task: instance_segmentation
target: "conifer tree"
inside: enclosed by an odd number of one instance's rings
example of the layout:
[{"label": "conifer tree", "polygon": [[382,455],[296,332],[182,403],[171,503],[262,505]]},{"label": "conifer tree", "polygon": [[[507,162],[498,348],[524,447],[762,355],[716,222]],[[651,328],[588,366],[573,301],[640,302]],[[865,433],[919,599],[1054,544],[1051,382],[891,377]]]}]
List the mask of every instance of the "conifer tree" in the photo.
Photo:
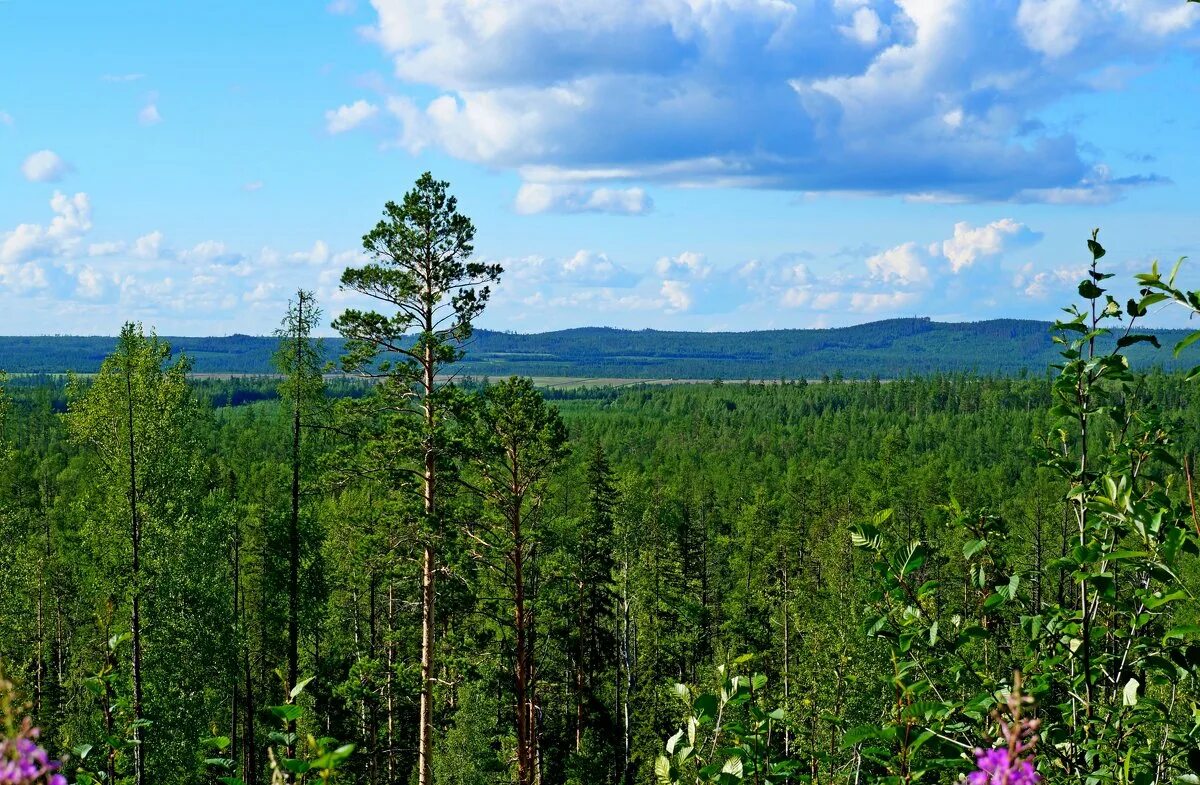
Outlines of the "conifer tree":
[{"label": "conifer tree", "polygon": [[441,529],[440,472],[448,456],[446,432],[451,391],[439,387],[439,376],[462,355],[462,347],[472,333],[472,322],[482,312],[490,295],[488,285],[500,279],[501,266],[471,261],[475,229],[470,219],[458,211],[457,199],[449,194],[447,182],[437,181],[427,171],[399,203],[387,202],[383,219],[362,240],[371,262],[343,272],[341,288],[377,301],[393,313],[347,309],[333,325],[347,339],[342,369],[377,378],[374,421],[383,425],[381,456],[394,474],[416,476],[421,500],[421,572],[422,645],[418,759],[418,785],[432,785],[431,764],[432,745],[436,583]]},{"label": "conifer tree", "polygon": [[467,483],[482,497],[489,512],[500,520],[492,525],[486,520],[468,532],[511,598],[514,645],[514,684],[518,785],[533,785],[536,779],[537,723],[535,640],[533,605],[536,598],[530,594],[531,570],[541,539],[541,520],[549,478],[566,455],[566,429],[557,410],[548,405],[529,379],[515,377],[484,390],[469,443],[475,469]]},{"label": "conifer tree", "polygon": [[[279,386],[281,396],[290,408],[290,508],[288,522],[288,562],[287,669],[285,690],[290,692],[299,681],[300,569],[301,551],[300,514],[303,434],[323,393],[322,360],[320,346],[312,340],[312,333],[322,315],[311,292],[300,289],[289,306],[281,326],[275,333],[281,342],[273,359],[283,378]],[[288,756],[295,757],[295,742],[288,745]]]}]

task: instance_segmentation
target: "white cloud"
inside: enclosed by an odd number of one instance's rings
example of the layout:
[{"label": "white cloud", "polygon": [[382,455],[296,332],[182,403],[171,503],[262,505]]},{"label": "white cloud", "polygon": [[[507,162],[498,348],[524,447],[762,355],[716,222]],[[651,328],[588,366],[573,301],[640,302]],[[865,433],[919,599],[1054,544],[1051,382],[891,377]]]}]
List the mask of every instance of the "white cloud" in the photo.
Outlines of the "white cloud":
[{"label": "white cloud", "polygon": [[78,272],[76,292],[79,296],[89,299],[97,299],[104,295],[105,289],[105,279],[102,273],[90,266],[86,266]]},{"label": "white cloud", "polygon": [[1004,251],[1006,247],[1016,244],[1028,244],[1040,240],[1040,235],[1029,230],[1025,225],[1008,218],[1006,218],[978,227],[973,227],[966,222],[955,223],[953,237],[943,242],[941,248],[942,253],[949,261],[953,272],[957,273],[973,264],[980,258],[994,256]]},{"label": "white cloud", "polygon": [[118,241],[107,241],[109,242],[93,243],[88,246],[87,255],[90,257],[99,257],[116,255],[125,249],[125,244]]},{"label": "white cloud", "polygon": [[255,180],[243,184],[242,189],[247,192],[256,192],[260,190],[265,186],[262,180]]},{"label": "white cloud", "polygon": [[139,81],[145,77],[145,74],[139,73],[126,73],[122,74],[106,74],[101,76],[102,81],[113,83],[125,83]]},{"label": "white cloud", "polygon": [[525,183],[519,188],[514,205],[516,211],[521,214],[534,214],[550,212],[575,213],[588,212],[637,215],[649,213],[653,207],[653,202],[643,189],[638,187],[622,188],[591,188],[569,185],[552,185],[541,183]]},{"label": "white cloud", "polygon": [[1095,12],[1090,4],[1086,6],[1081,0],[1021,0],[1017,14],[1017,26],[1028,46],[1052,58],[1061,57],[1073,51],[1087,30],[1089,17]]},{"label": "white cloud", "polygon": [[43,261],[68,256],[78,249],[84,236],[91,228],[91,203],[85,192],[69,196],[56,192],[50,201],[51,209],[55,214],[48,225],[24,223],[0,235],[0,284],[18,292],[45,288],[49,285]]},{"label": "white cloud", "polygon": [[850,309],[859,313],[877,313],[883,311],[893,311],[916,301],[917,296],[914,292],[895,291],[897,292],[873,293],[860,292],[852,294],[850,298]]},{"label": "white cloud", "polygon": [[903,285],[923,283],[929,279],[929,272],[922,259],[915,242],[908,242],[870,257],[865,261],[871,275],[885,282],[893,282]]},{"label": "white cloud", "polygon": [[[619,0],[375,0],[376,22],[366,33],[390,58],[402,88],[386,100],[400,145],[411,152],[431,148],[490,167],[520,171],[527,184],[627,187],[634,182],[905,194],[978,200],[1055,198],[1064,189],[1094,189],[1091,148],[1068,132],[1047,130],[1035,121],[1044,107],[1086,88],[1084,81],[1100,67],[1151,64],[1184,43],[1199,14],[1178,0],[1099,0],[1086,6],[1088,47],[1072,42],[1078,0],[1025,0],[1019,4],[952,0],[818,0],[725,0],[718,2]],[[552,203],[543,192],[529,191],[518,202],[534,206]]]},{"label": "white cloud", "polygon": [[155,125],[162,122],[162,118],[157,105],[157,97],[152,95],[147,102],[138,113],[137,118],[139,123],[146,126]]},{"label": "white cloud", "polygon": [[327,12],[336,15],[348,15],[353,13],[357,8],[356,0],[331,0],[326,7]]},{"label": "white cloud", "polygon": [[178,254],[179,260],[192,264],[232,266],[244,260],[244,255],[238,252],[230,250],[222,241],[208,240],[199,243],[189,250],[183,251]]},{"label": "white cloud", "polygon": [[329,134],[340,134],[356,128],[377,115],[380,107],[361,99],[351,104],[341,106],[325,113],[326,129]]},{"label": "white cloud", "polygon": [[21,169],[25,178],[31,182],[58,182],[67,174],[72,171],[72,167],[53,151],[48,149],[44,149],[31,154],[23,162]]},{"label": "white cloud", "polygon": [[629,286],[636,280],[626,269],[609,258],[607,254],[581,250],[562,263],[560,276],[563,281],[578,285],[595,286]]},{"label": "white cloud", "polygon": [[878,15],[873,9],[864,6],[854,10],[851,24],[839,27],[839,31],[848,37],[862,44],[870,46],[877,44],[887,36],[889,30],[881,21]]},{"label": "white cloud", "polygon": [[324,264],[330,260],[330,250],[328,245],[323,241],[317,240],[311,249],[307,251],[293,253],[290,257],[293,260],[316,265]]},{"label": "white cloud", "polygon": [[1046,299],[1051,295],[1069,297],[1077,285],[1087,274],[1086,268],[1081,267],[1075,268],[1059,267],[1046,271],[1035,271],[1033,263],[1031,262],[1022,266],[1013,279],[1013,286],[1030,298],[1042,300]]},{"label": "white cloud", "polygon": [[663,280],[661,287],[661,294],[666,303],[668,311],[676,312],[689,310],[693,304],[693,299],[688,282],[674,280]]},{"label": "white cloud", "polygon": [[524,292],[531,287],[549,283],[571,286],[625,288],[635,285],[640,278],[604,253],[581,249],[568,258],[556,259],[536,255],[498,260],[505,272],[499,285],[501,292],[513,287]]},{"label": "white cloud", "polygon": [[673,257],[660,257],[655,264],[655,271],[662,277],[675,277],[706,278],[711,273],[713,268],[707,261],[704,255],[696,252],[687,251]]},{"label": "white cloud", "polygon": [[0,110],[0,125],[13,126],[15,121],[12,115],[5,111]]},{"label": "white cloud", "polygon": [[135,240],[132,253],[136,258],[151,260],[160,258],[163,252],[163,241],[164,237],[162,232],[157,230],[139,237]]}]

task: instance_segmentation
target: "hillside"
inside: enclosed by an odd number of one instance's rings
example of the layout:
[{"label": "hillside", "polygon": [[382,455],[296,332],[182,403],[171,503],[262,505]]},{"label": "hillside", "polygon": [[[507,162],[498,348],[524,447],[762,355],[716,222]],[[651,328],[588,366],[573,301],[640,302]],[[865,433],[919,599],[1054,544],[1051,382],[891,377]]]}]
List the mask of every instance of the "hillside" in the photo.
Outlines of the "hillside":
[{"label": "hillside", "polygon": [[[968,372],[1014,375],[1024,371],[1040,373],[1058,358],[1048,323],[1028,320],[996,320],[967,323],[942,323],[922,317],[881,321],[843,328],[731,332],[684,332],[580,328],[531,335],[478,330],[459,371],[474,376],[507,376],[512,374],[536,376],[664,379],[811,378],[840,373],[847,378],[890,377],[936,372]],[[10,373],[94,372],[115,344],[112,337],[38,336],[34,337],[0,337],[0,368]],[[169,337],[172,347],[193,357],[196,373],[270,374],[275,338],[235,335],[224,337]],[[1189,356],[1174,360],[1169,349],[1188,332],[1184,330],[1155,330],[1165,348],[1158,351],[1145,344],[1130,348],[1134,364],[1172,368],[1195,363]],[[340,349],[341,339],[326,339],[326,354],[335,358]]]}]

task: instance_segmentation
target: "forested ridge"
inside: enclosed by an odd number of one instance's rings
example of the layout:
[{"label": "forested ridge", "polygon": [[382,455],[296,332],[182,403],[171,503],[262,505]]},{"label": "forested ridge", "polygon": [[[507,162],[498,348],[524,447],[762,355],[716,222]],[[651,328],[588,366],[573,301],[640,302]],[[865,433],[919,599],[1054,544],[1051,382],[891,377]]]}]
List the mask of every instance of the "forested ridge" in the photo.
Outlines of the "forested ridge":
[{"label": "forested ridge", "polygon": [[[580,328],[533,335],[475,329],[467,355],[453,365],[455,373],[496,379],[508,376],[674,379],[813,379],[836,374],[859,379],[945,372],[1010,375],[1041,372],[1058,358],[1048,322],[1006,319],[966,323],[944,323],[922,318],[888,320],[841,328],[730,332],[685,332]],[[94,373],[115,344],[115,338],[94,336],[0,336],[0,356],[8,373]],[[166,337],[172,347],[191,356],[195,373],[224,374],[269,374],[277,371],[270,360],[277,341],[270,337],[235,335],[220,337]],[[1147,347],[1134,347],[1129,356],[1136,367],[1191,368],[1170,354]],[[1189,334],[1184,329],[1153,329],[1164,345],[1173,344]],[[330,338],[327,345],[332,357],[340,351],[342,339]]]},{"label": "forested ridge", "polygon": [[[363,239],[371,263],[345,270],[343,288],[388,311],[350,308],[329,319],[309,292],[297,291],[273,340],[276,380],[195,380],[191,359],[137,324],[127,324],[95,375],[8,385],[0,404],[0,660],[44,746],[74,783],[520,783],[890,783],[971,782],[1191,782],[1200,771],[1200,629],[1196,601],[1200,529],[1192,474],[1200,435],[1198,374],[1134,370],[1128,354],[1166,342],[1135,327],[1156,304],[1200,310],[1200,299],[1154,268],[1136,278],[1135,297],[1118,302],[1097,233],[1086,244],[1093,261],[1066,316],[1054,326],[1055,366],[1023,376],[934,373],[891,380],[744,382],[540,392],[528,378],[446,384],[446,371],[462,361],[500,268],[472,260],[474,228],[442,183],[425,174]],[[329,322],[346,340],[332,347],[311,337]],[[325,379],[326,361],[371,384]],[[1003,765],[1026,779],[977,779]],[[6,729],[32,745],[31,729]]]}]

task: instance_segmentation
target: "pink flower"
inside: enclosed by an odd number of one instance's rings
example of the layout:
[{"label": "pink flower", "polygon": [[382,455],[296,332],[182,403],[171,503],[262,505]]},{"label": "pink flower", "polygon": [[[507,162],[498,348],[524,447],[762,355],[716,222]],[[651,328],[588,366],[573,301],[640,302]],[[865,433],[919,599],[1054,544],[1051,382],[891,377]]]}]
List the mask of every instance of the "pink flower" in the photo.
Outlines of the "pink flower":
[{"label": "pink flower", "polygon": [[989,749],[976,749],[977,770],[967,776],[968,785],[1035,785],[1041,781],[1041,777],[1035,770],[1031,761],[1022,758],[1020,754],[1014,754],[1007,746]]},{"label": "pink flower", "polygon": [[58,762],[50,760],[46,750],[36,743],[40,731],[33,726],[30,720],[26,719],[14,738],[0,737],[0,785],[67,785],[67,781],[62,775],[55,773],[60,766]]}]

